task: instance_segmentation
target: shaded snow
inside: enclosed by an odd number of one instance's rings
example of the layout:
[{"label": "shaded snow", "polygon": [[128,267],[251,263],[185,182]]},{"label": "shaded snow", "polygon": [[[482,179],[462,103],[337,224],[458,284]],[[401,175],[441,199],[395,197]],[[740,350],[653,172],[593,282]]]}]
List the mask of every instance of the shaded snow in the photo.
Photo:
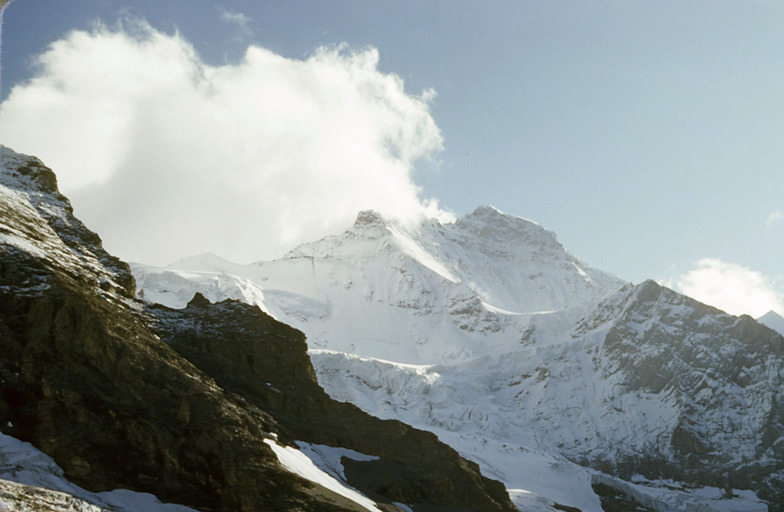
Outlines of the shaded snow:
[{"label": "shaded snow", "polygon": [[713,487],[686,488],[677,482],[660,480],[654,481],[649,481],[641,477],[635,478],[633,483],[624,481],[604,475],[595,475],[594,480],[599,483],[603,483],[624,491],[628,495],[633,497],[638,502],[659,512],[768,512],[768,506],[764,503],[760,502],[752,492],[734,489],[732,497],[727,497],[724,490]]},{"label": "shaded snow", "polygon": [[[319,467],[304,452],[288,446],[281,445],[270,439],[263,440],[272,448],[281,464],[289,471],[345,497],[372,512],[382,512],[376,507],[376,503],[350,487]],[[309,451],[311,456],[321,458],[326,451],[310,445]],[[329,460],[331,467],[335,463],[334,459],[335,453],[331,451],[325,460]]]},{"label": "shaded snow", "polygon": [[137,296],[146,302],[151,303],[165,304],[173,308],[180,309],[185,307],[197,292],[212,302],[219,302],[226,299],[235,299],[257,306],[266,311],[264,303],[264,294],[262,288],[246,278],[239,277],[223,272],[201,271],[187,271],[164,268],[142,267],[137,264],[131,264],[131,270],[137,277]]},{"label": "shaded snow", "polygon": [[770,311],[758,319],[759,322],[776,331],[784,337],[784,318],[775,311]]},{"label": "shaded snow", "polygon": [[456,223],[443,225],[429,220],[414,230],[364,211],[349,232],[298,247],[282,259],[248,265],[231,264],[211,255],[201,255],[178,262],[165,269],[134,266],[141,298],[173,307],[182,307],[197,290],[212,300],[222,297],[238,298],[257,305],[278,319],[306,332],[311,346],[406,363],[427,364],[463,361],[492,353],[503,353],[526,333],[531,315],[543,311],[560,311],[596,301],[624,284],[614,276],[591,269],[563,250],[554,235],[532,222],[504,215],[493,209],[481,209]]},{"label": "shaded snow", "polygon": [[[62,469],[48,456],[41,452],[32,445],[0,433],[0,479],[41,489],[55,491],[64,495],[55,495],[55,502],[70,503],[70,497],[78,498],[87,505],[79,505],[84,512],[102,509],[106,509],[118,512],[197,512],[193,509],[181,505],[161,503],[154,495],[126,490],[116,490],[108,492],[94,493],[85,490],[68,481],[64,476]],[[23,507],[18,510],[28,510]]]},{"label": "shaded snow", "polygon": [[[252,281],[264,294],[255,299],[277,318],[305,332],[320,384],[336,399],[353,403],[380,418],[394,418],[435,433],[466,457],[479,463],[484,473],[505,483],[520,510],[555,510],[566,505],[587,512],[600,512],[601,505],[591,486],[597,473],[570,460],[609,461],[651,453],[668,453],[670,441],[688,406],[691,414],[713,425],[710,435],[717,445],[746,447],[764,415],[774,375],[760,388],[711,384],[693,398],[687,384],[660,392],[644,386],[630,387],[629,380],[640,372],[633,365],[621,366],[622,358],[605,343],[610,332],[624,331],[618,349],[653,362],[666,348],[647,339],[653,331],[682,340],[697,359],[694,367],[682,366],[683,378],[710,379],[710,372],[700,368],[737,353],[738,341],[729,339],[716,351],[703,346],[710,334],[688,336],[695,328],[715,333],[736,320],[725,315],[700,317],[684,300],[664,292],[647,303],[647,295],[660,293],[654,284],[626,285],[613,276],[590,268],[566,252],[553,234],[533,222],[505,215],[492,208],[482,208],[450,225],[429,221],[412,230],[364,211],[347,233],[300,246],[282,259],[242,266],[211,260],[202,271],[198,258],[177,263],[170,272],[199,271],[197,286],[206,286],[215,275],[230,274]],[[163,280],[155,286],[186,290],[175,279]],[[666,488],[652,500],[662,507],[669,507]],[[761,380],[758,369],[748,367],[749,375]],[[756,504],[753,494],[737,501]],[[686,325],[698,316],[697,327]],[[144,277],[144,266],[134,270]]]},{"label": "shaded snow", "polygon": [[325,472],[341,480],[345,480],[344,468],[342,462],[343,457],[356,461],[370,461],[379,460],[379,457],[366,455],[350,449],[327,446],[301,442],[296,443],[301,451],[312,460],[315,465]]}]

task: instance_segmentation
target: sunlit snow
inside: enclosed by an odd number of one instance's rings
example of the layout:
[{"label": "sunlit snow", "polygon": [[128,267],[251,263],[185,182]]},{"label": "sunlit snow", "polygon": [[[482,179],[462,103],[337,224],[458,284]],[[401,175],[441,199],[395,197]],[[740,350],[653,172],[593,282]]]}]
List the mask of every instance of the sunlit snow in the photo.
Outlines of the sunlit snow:
[{"label": "sunlit snow", "polygon": [[[484,473],[505,483],[520,510],[554,510],[560,506],[576,507],[585,512],[601,512],[601,503],[591,488],[598,473],[569,461],[585,457],[610,460],[622,453],[641,453],[667,445],[682,411],[676,394],[626,391],[623,374],[600,357],[608,331],[617,323],[618,315],[635,303],[646,286],[630,286],[610,275],[593,269],[567,253],[552,233],[527,220],[505,216],[493,208],[482,208],[453,224],[424,223],[416,229],[406,228],[368,213],[344,234],[300,246],[282,259],[243,266],[226,263],[203,268],[195,286],[207,286],[217,275],[230,274],[251,280],[263,293],[242,300],[263,305],[273,316],[305,332],[320,384],[336,399],[353,403],[380,418],[394,418],[435,433],[466,457],[479,463]],[[748,412],[743,416],[729,412],[710,421],[732,421],[739,439],[753,431],[758,419]],[[158,288],[185,289],[174,277],[178,271],[199,271],[199,262],[186,260],[171,267],[172,280],[162,273]],[[626,318],[624,326],[639,338],[656,325],[667,325],[654,318]],[[685,305],[659,304],[661,316],[689,318],[691,311]],[[663,511],[682,498],[680,494],[660,491],[654,500]],[[710,497],[687,492],[695,506],[721,511]],[[759,503],[753,495],[742,494],[736,501],[754,510]],[[738,403],[749,403],[741,388],[722,391],[738,397]],[[640,482],[630,492],[641,493],[649,486]],[[134,269],[143,281],[145,267]]]},{"label": "sunlit snow", "polygon": [[[357,503],[372,512],[382,512],[376,506],[375,502],[369,499],[357,491],[348,487],[333,476],[318,467],[311,458],[301,451],[291,447],[281,445],[274,441],[265,438],[266,443],[272,448],[282,465],[288,470],[304,478],[320,485]],[[317,453],[314,448],[310,448],[311,453]]]}]

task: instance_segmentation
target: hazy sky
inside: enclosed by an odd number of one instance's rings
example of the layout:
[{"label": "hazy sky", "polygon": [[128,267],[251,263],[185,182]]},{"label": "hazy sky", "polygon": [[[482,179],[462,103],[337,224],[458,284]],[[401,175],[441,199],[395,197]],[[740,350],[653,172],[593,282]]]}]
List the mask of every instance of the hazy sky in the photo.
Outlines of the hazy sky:
[{"label": "hazy sky", "polygon": [[422,215],[461,216],[484,204],[536,221],[555,232],[567,249],[588,263],[636,283],[651,277],[735,313],[784,309],[784,1],[451,1],[208,1],[17,0],[5,11],[0,141],[14,150],[39,156],[58,173],[62,190],[72,198],[77,214],[103,237],[107,248],[127,260],[163,264],[194,253],[209,251],[239,262],[276,257],[296,243],[343,231],[361,208],[412,219]]}]

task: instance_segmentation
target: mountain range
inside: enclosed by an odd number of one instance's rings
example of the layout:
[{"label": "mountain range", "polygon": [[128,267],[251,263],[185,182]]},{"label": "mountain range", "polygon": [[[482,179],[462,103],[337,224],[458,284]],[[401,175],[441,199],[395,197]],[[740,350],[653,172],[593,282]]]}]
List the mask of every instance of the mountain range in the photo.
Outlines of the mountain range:
[{"label": "mountain range", "polygon": [[734,317],[649,281],[634,285],[586,265],[566,251],[554,235],[534,222],[506,215],[491,207],[482,207],[450,225],[431,221],[409,227],[369,211],[360,213],[354,225],[343,234],[302,245],[280,259],[239,266],[212,255],[197,255],[164,268],[133,266],[142,299],[178,307],[197,291],[216,300],[231,297],[255,304],[282,321],[305,332],[319,381],[333,398],[355,404],[375,416],[397,419],[433,432],[507,486],[520,510],[556,510],[563,505],[588,512],[603,509],[598,485],[609,486],[654,509],[757,510],[777,510],[782,488],[781,335],[748,317]]},{"label": "mountain range", "polygon": [[[484,206],[449,225],[432,220],[411,226],[366,210],[346,232],[300,246],[278,260],[239,265],[205,253],[165,267],[127,265],[102,251],[99,238],[74,219],[66,199],[57,193],[54,175],[40,161],[3,150],[0,290],[2,353],[2,433],[44,451],[67,479],[108,503],[111,488],[146,493],[199,510],[293,510],[295,506],[378,507],[384,510],[508,510],[599,512],[613,510],[784,511],[784,337],[748,316],[735,317],[649,281],[633,285],[583,263],[564,249],[554,234],[535,223]],[[308,461],[360,495],[336,492],[321,478],[301,478]],[[266,492],[259,492],[259,475],[284,482]],[[121,472],[106,451],[131,461]],[[198,487],[208,504],[187,499]]]},{"label": "mountain range", "polygon": [[75,218],[69,201],[58,192],[55,174],[40,161],[2,148],[0,158],[0,429],[0,498],[9,510],[198,511],[344,511],[515,510],[502,484],[482,476],[477,465],[463,458],[433,435],[395,420],[381,420],[328,396],[317,383],[303,333],[272,318],[255,306],[227,299],[214,305],[198,293],[181,310],[143,303],[135,298],[135,282],[127,264],[105,252],[99,237]]}]

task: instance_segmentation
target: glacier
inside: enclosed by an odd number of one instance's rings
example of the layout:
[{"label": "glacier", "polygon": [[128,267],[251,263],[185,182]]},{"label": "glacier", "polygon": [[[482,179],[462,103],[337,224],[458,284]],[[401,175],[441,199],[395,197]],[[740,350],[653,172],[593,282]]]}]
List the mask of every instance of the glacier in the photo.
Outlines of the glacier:
[{"label": "glacier", "polygon": [[[353,403],[377,417],[399,420],[430,431],[505,484],[520,510],[550,511],[571,507],[587,512],[603,510],[595,485],[610,485],[655,510],[761,511],[769,509],[740,474],[769,475],[764,492],[775,492],[784,475],[781,452],[784,441],[771,434],[760,442],[760,432],[775,432],[781,423],[782,375],[780,352],[784,339],[749,318],[731,316],[648,281],[635,285],[585,264],[565,250],[552,232],[529,220],[507,215],[492,207],[483,207],[449,225],[430,220],[412,228],[371,211],[360,212],[354,225],[344,233],[299,246],[280,259],[242,266],[205,253],[162,268],[132,264],[140,299],[180,308],[197,291],[214,300],[238,298],[305,332],[319,382],[335,399]],[[659,485],[669,474],[678,485]],[[700,471],[707,464],[715,465],[715,471]]]}]

